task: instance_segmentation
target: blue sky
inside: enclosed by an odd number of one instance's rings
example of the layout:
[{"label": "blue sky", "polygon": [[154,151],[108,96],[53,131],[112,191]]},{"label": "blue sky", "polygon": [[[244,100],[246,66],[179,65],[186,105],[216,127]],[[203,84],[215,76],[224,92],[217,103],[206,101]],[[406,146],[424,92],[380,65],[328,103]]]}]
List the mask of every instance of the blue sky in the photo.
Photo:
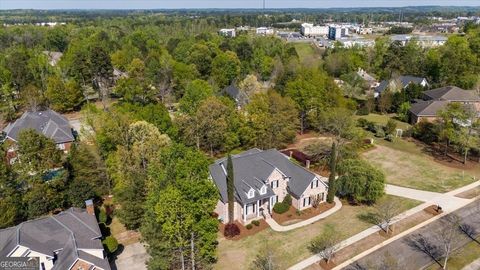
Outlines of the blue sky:
[{"label": "blue sky", "polygon": [[[128,0],[30,0],[0,0],[0,9],[99,9],[157,9],[192,8],[262,8],[262,0]],[[430,5],[480,6],[480,0],[266,0],[266,4],[267,8],[320,8],[343,7],[394,7],[407,6]]]}]

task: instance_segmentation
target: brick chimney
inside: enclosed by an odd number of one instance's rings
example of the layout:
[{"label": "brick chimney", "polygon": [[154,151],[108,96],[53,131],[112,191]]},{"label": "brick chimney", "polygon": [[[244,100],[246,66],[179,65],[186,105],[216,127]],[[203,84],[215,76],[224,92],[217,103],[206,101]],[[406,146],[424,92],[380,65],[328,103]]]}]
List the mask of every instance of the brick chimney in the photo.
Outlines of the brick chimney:
[{"label": "brick chimney", "polygon": [[92,214],[90,215],[95,215],[95,211],[93,201],[94,200],[90,199],[85,201],[86,209],[87,213]]}]

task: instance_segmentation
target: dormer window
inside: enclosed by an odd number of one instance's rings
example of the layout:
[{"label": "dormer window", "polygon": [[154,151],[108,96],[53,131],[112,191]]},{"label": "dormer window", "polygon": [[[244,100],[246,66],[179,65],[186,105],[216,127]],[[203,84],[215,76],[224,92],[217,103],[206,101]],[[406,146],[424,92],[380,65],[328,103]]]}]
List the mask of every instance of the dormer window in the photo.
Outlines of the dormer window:
[{"label": "dormer window", "polygon": [[319,180],[315,178],[311,183],[311,189],[317,188],[319,185]]},{"label": "dormer window", "polygon": [[254,189],[250,189],[247,195],[248,198],[250,199],[254,197],[254,191],[255,193]]},{"label": "dormer window", "polygon": [[264,185],[263,185],[260,190],[260,194],[262,195],[266,194],[267,190],[266,186]]}]

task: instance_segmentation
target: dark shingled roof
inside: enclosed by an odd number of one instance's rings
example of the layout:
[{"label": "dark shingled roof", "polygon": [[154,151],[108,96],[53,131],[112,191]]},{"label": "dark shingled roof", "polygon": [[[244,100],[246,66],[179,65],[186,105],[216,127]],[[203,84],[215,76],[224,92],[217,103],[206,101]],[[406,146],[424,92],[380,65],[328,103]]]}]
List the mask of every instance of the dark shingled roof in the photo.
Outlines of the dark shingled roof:
[{"label": "dark shingled roof", "polygon": [[[269,185],[266,185],[267,189],[267,194],[260,195],[259,190],[265,183],[270,175],[277,169],[286,177],[289,177],[288,187],[289,192],[298,199],[316,176],[309,171],[291,162],[286,156],[275,149],[266,150],[264,151],[257,149],[251,149],[234,156],[233,154],[232,159],[234,170],[235,188],[237,201],[242,204],[250,203],[274,195]],[[218,189],[221,196],[221,201],[228,202],[227,193],[226,176],[227,158],[217,160],[214,164],[209,166],[210,173]],[[255,191],[255,196],[249,199],[246,194],[252,187]]]},{"label": "dark shingled roof", "polygon": [[79,258],[84,260],[102,269],[106,270],[110,269],[108,262],[104,258],[99,258],[89,254],[84,254],[83,249],[89,249],[104,250],[100,240],[101,233],[98,225],[95,216],[88,214],[85,210],[77,208],[71,208],[54,216],[46,217],[24,222],[14,227],[8,228],[0,231],[0,256],[5,256],[14,250],[17,245],[21,245],[39,253],[54,257],[56,252],[59,251],[53,269],[63,270],[67,269]]},{"label": "dark shingled roof", "polygon": [[15,141],[18,141],[18,137],[21,130],[28,129],[33,129],[56,142],[57,144],[74,141],[72,130],[67,119],[61,115],[51,110],[45,110],[47,111],[26,112],[18,119],[14,122],[8,124],[4,131],[7,137]]},{"label": "dark shingled roof", "polygon": [[[408,76],[400,76],[398,79],[402,85],[400,86],[404,87],[408,86],[410,83],[417,84],[421,84],[421,83],[425,78],[406,75]],[[379,85],[375,90],[375,92],[380,93],[384,91],[388,88],[389,84],[390,81],[386,80],[382,80]]]},{"label": "dark shingled roof", "polygon": [[455,86],[447,86],[445,87],[439,88],[431,90],[425,91],[423,93],[426,99],[435,100],[460,101],[480,101],[480,99],[477,94],[473,91],[469,90],[465,90]]},{"label": "dark shingled roof", "polygon": [[434,100],[432,100],[427,101],[422,101],[417,103],[413,103],[409,111],[413,114],[417,116],[437,116],[438,111],[439,111],[445,108],[449,102],[450,101]]}]

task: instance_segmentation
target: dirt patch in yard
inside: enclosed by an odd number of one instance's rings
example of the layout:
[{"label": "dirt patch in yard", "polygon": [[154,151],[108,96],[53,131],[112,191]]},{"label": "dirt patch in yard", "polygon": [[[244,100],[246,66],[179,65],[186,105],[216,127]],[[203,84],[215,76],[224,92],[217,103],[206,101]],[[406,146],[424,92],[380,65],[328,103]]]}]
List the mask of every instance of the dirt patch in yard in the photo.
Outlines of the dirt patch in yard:
[{"label": "dirt patch in yard", "polygon": [[335,203],[322,203],[316,208],[312,207],[302,211],[298,211],[297,209],[292,206],[290,206],[289,210],[283,214],[279,214],[274,212],[272,213],[272,217],[278,224],[283,225],[290,225],[311,218],[320,214],[334,207]]},{"label": "dirt patch in yard", "polygon": [[239,240],[244,238],[255,234],[269,227],[269,226],[264,219],[260,219],[259,222],[259,226],[252,224],[252,228],[248,229],[239,222],[237,221],[234,223],[239,227],[240,231],[240,234],[232,238],[226,239],[223,234],[225,228],[225,224],[221,223],[219,225],[219,232],[221,235],[220,237],[225,239],[228,240]]}]

